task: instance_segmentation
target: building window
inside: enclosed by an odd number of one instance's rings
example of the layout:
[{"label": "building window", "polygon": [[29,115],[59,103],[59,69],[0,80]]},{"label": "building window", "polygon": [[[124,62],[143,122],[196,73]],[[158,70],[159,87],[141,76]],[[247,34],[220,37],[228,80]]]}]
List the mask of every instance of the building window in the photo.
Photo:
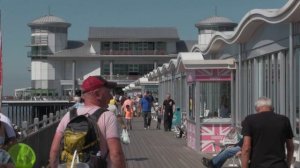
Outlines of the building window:
[{"label": "building window", "polygon": [[113,67],[113,74],[116,75],[127,75],[128,73],[128,65],[126,64],[114,64]]},{"label": "building window", "polygon": [[31,39],[31,44],[37,44],[41,45],[42,44],[47,45],[48,43],[48,34],[40,33],[38,34],[32,34]]},{"label": "building window", "polygon": [[113,42],[112,47],[113,45],[113,51],[119,51],[119,43],[117,42]]},{"label": "building window", "polygon": [[164,42],[157,42],[157,48],[156,49],[160,51],[165,51],[166,49],[166,43]]},{"label": "building window", "polygon": [[108,51],[109,51],[111,47],[110,46],[110,42],[102,42],[101,45],[101,50]]},{"label": "building window", "polygon": [[144,75],[150,72],[154,69],[154,65],[152,64],[139,64],[139,69],[140,75]]},{"label": "building window", "polygon": [[[154,65],[152,64],[113,64],[113,75],[144,75],[152,71],[154,67]],[[105,75],[110,75],[110,67],[108,63],[104,63],[106,64],[103,64],[102,74]]]},{"label": "building window", "polygon": [[131,66],[130,64],[128,69],[129,73],[133,73],[131,72],[135,73],[138,73],[139,71],[139,65],[135,64],[131,64]]},{"label": "building window", "polygon": [[39,46],[35,47],[32,47],[31,50],[31,56],[37,56],[46,55],[50,54],[50,49],[49,51],[48,46]]},{"label": "building window", "polygon": [[105,75],[110,75],[110,64],[108,63],[104,63],[103,65],[102,74]]},{"label": "building window", "polygon": [[[112,45],[113,55],[123,55],[121,54],[130,55],[149,55],[154,54],[155,47],[155,43],[153,42],[113,42]],[[106,48],[110,48],[107,43],[107,47],[104,46],[106,42],[105,42],[101,44],[103,52]],[[160,47],[164,52],[163,48],[165,48],[163,43],[159,45],[161,46]]]},{"label": "building window", "polygon": [[206,118],[217,117],[226,118],[230,118],[231,114],[231,108],[230,97],[231,99],[230,92],[230,83],[231,82],[228,81],[224,82],[201,82],[200,85],[200,94],[199,92],[200,98],[200,116]]}]

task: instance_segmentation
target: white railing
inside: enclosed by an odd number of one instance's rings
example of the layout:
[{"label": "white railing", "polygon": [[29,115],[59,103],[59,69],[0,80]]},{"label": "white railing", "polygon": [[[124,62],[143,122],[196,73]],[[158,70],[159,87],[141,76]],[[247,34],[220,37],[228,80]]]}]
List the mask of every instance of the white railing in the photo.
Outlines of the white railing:
[{"label": "white railing", "polygon": [[49,113],[49,116],[45,115],[44,114],[42,120],[39,121],[39,118],[34,118],[34,120],[33,124],[28,125],[28,123],[27,121],[23,121],[21,125],[20,132],[17,133],[19,133],[21,138],[23,138],[28,136],[31,134],[38,132],[40,129],[45,128],[49,125],[50,125],[56,122],[60,121],[61,118],[67,113],[68,109],[64,109],[60,111],[56,111],[56,113]]}]

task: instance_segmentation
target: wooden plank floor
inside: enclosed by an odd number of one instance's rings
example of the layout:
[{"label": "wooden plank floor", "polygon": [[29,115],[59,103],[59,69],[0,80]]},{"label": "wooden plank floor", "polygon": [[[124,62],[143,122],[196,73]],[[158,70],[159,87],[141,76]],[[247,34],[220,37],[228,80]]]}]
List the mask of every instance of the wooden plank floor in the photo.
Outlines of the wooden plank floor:
[{"label": "wooden plank floor", "polygon": [[[131,143],[128,145],[123,144],[123,148],[125,155],[127,163],[127,168],[204,168],[201,162],[202,155],[194,151],[186,146],[186,142],[185,139],[181,139],[175,138],[175,132],[166,132],[162,130],[156,130],[156,122],[152,121],[151,129],[145,131],[143,127],[143,122],[142,118],[133,118],[133,130],[129,131]],[[162,124],[160,128],[163,128]]]}]

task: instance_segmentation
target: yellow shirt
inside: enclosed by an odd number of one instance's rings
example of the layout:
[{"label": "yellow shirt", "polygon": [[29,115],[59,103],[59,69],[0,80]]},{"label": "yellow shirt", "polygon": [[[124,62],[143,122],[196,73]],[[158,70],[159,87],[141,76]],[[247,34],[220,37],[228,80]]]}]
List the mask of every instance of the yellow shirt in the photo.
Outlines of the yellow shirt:
[{"label": "yellow shirt", "polygon": [[116,103],[117,103],[115,99],[114,98],[110,100],[109,103],[111,105],[116,105]]}]

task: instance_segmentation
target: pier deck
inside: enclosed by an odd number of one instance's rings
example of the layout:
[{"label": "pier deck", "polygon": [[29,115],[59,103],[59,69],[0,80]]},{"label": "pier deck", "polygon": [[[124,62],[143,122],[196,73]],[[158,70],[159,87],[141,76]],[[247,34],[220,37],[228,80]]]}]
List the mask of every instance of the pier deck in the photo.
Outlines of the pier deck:
[{"label": "pier deck", "polygon": [[[133,118],[133,130],[129,131],[131,143],[128,145],[123,145],[123,149],[125,154],[126,159],[128,168],[204,168],[201,162],[202,155],[194,151],[186,146],[186,139],[181,139],[175,138],[175,132],[166,132],[162,130],[156,130],[156,121],[152,122],[151,128],[148,130],[144,130],[143,126],[143,122],[142,118]],[[160,128],[163,128],[162,124]]]}]

